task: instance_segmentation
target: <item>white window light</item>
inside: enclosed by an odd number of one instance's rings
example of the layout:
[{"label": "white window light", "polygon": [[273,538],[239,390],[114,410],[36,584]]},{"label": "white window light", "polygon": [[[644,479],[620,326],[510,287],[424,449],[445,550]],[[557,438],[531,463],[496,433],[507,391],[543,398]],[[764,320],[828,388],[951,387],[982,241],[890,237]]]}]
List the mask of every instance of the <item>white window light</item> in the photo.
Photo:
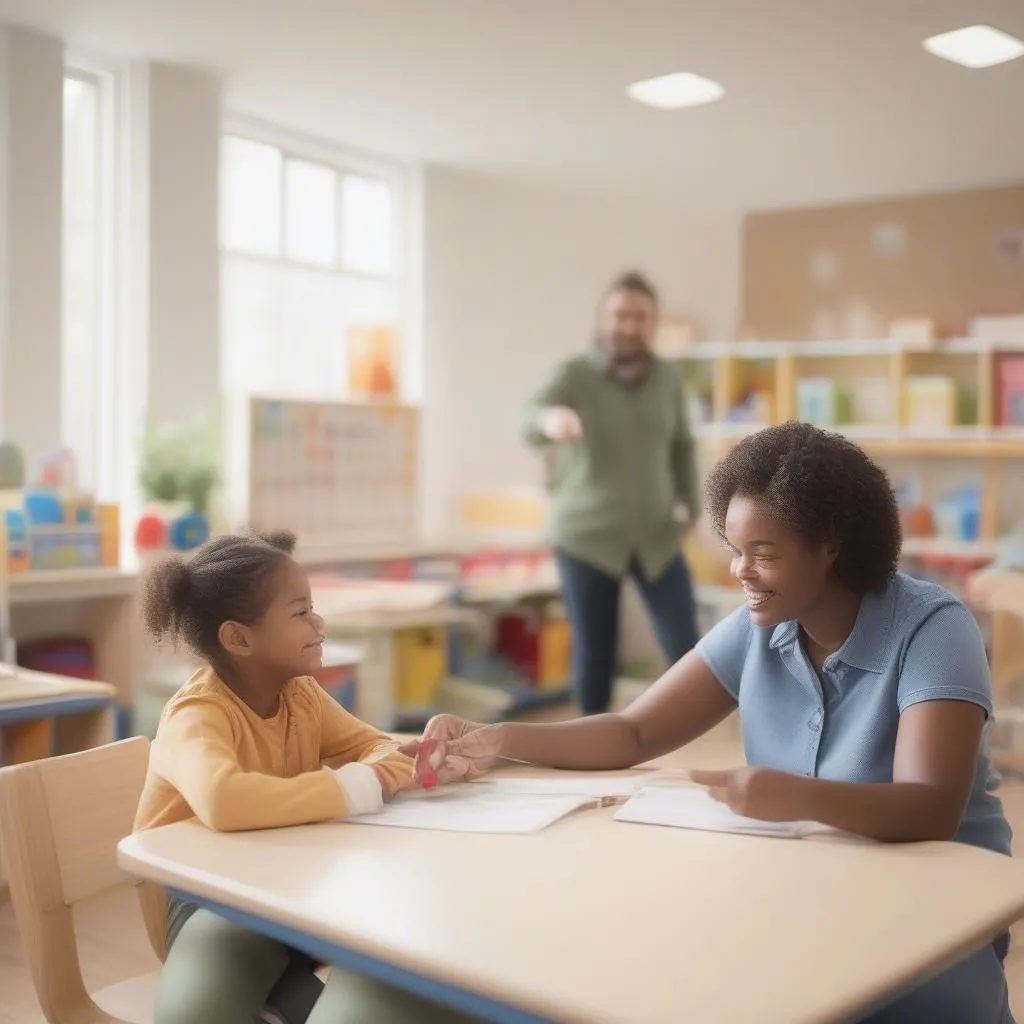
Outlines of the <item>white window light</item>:
[{"label": "white window light", "polygon": [[680,72],[650,79],[632,84],[627,89],[628,96],[635,101],[662,110],[670,110],[699,105],[719,100],[724,94],[724,88],[718,83],[699,75],[687,72]]},{"label": "white window light", "polygon": [[1024,53],[1024,42],[999,30],[983,25],[976,25],[927,38],[923,43],[924,49],[934,55],[972,69],[988,68],[1021,57]]}]

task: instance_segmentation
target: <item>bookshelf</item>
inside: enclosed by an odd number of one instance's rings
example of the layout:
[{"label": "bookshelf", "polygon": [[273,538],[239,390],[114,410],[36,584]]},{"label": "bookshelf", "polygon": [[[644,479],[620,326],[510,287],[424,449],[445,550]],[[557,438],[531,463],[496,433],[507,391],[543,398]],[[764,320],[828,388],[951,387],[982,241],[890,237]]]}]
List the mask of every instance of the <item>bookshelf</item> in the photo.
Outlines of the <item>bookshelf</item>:
[{"label": "bookshelf", "polygon": [[960,475],[970,477],[979,505],[977,526],[962,531],[908,532],[908,549],[990,547],[1005,529],[1017,524],[1009,522],[1015,502],[1006,502],[1005,485],[1023,475],[1013,462],[1024,459],[1024,419],[1014,423],[1020,400],[1008,391],[1024,363],[1024,346],[975,338],[955,338],[923,347],[889,339],[832,342],[704,342],[676,352],[674,359],[687,390],[692,429],[707,461],[713,461],[740,438],[769,424],[800,418],[845,434],[877,459],[903,460],[902,476],[928,476],[948,462],[969,463]]}]

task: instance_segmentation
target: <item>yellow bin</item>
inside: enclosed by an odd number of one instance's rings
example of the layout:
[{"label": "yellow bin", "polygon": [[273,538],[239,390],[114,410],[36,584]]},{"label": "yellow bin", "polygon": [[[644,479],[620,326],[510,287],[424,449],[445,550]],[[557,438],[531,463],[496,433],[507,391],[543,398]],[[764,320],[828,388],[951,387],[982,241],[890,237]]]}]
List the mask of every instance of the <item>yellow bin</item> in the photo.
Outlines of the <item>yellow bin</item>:
[{"label": "yellow bin", "polygon": [[539,689],[558,689],[567,685],[570,679],[572,642],[569,622],[565,619],[551,619],[543,623],[539,636],[537,682]]},{"label": "yellow bin", "polygon": [[448,664],[445,632],[443,628],[432,627],[419,629],[409,629],[398,632],[395,641],[394,677],[397,702],[400,707],[411,708],[429,707],[433,703],[438,688],[448,672]]}]

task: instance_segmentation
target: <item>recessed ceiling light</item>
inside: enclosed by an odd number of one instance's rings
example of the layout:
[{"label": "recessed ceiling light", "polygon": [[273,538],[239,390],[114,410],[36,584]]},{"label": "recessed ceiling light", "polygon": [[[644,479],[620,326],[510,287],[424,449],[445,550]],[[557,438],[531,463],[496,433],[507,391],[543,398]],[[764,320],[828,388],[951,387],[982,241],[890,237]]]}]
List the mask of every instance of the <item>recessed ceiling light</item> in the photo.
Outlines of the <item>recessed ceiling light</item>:
[{"label": "recessed ceiling light", "polygon": [[974,69],[991,67],[1021,57],[1024,53],[1024,42],[999,30],[983,25],[977,25],[930,37],[923,42],[924,49],[934,55]]},{"label": "recessed ceiling light", "polygon": [[693,73],[681,72],[654,78],[632,84],[626,90],[630,98],[638,102],[663,110],[669,110],[709,103],[720,99],[724,94],[724,88],[718,83]]}]

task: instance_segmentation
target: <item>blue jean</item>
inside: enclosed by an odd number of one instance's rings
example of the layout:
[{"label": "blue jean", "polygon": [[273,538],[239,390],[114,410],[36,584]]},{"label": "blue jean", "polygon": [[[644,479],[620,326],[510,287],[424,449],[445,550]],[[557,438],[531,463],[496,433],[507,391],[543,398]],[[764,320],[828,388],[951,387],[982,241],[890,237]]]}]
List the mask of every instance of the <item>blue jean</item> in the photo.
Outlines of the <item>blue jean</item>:
[{"label": "blue jean", "polygon": [[[584,714],[596,714],[609,710],[616,669],[622,581],[560,550],[556,550],[556,559],[572,635],[572,663],[573,685]],[[693,589],[687,565],[680,554],[656,580],[648,580],[637,560],[633,559],[628,571],[635,580],[650,615],[659,644],[670,663],[677,661],[695,645],[698,639]]]},{"label": "blue jean", "polygon": [[1003,963],[1009,944],[1009,935],[1003,935],[995,943],[960,961],[937,976],[905,994],[860,1021],[859,1024],[1013,1024]]}]

